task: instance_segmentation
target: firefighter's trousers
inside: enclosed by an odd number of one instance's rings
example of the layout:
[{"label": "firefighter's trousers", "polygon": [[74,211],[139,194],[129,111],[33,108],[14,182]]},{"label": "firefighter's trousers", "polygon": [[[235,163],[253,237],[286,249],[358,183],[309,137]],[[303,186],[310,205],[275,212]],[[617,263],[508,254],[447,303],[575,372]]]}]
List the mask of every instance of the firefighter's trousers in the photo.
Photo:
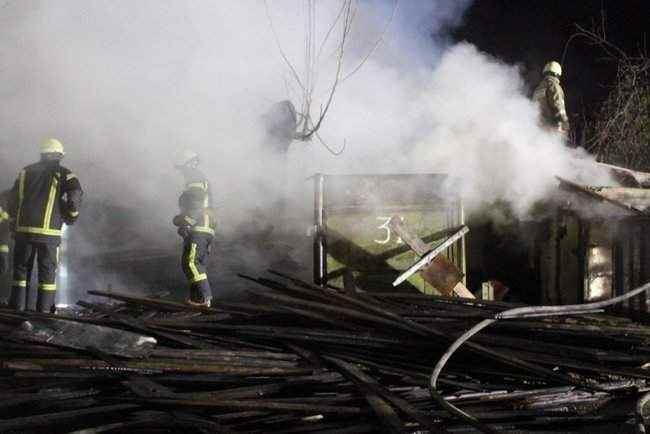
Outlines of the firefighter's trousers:
[{"label": "firefighter's trousers", "polygon": [[59,249],[58,244],[53,243],[35,242],[25,239],[17,238],[14,247],[13,276],[12,291],[10,301],[11,307],[18,310],[25,310],[27,306],[27,299],[29,292],[29,285],[35,260],[37,260],[38,268],[38,292],[36,309],[40,312],[50,312],[54,310],[56,291],[56,273],[58,262],[58,255]]},{"label": "firefighter's trousers", "polygon": [[190,300],[199,303],[205,303],[210,301],[212,297],[211,289],[206,270],[206,264],[209,253],[209,247],[212,240],[210,237],[199,235],[191,234],[184,238],[182,261],[182,269],[190,284]]}]

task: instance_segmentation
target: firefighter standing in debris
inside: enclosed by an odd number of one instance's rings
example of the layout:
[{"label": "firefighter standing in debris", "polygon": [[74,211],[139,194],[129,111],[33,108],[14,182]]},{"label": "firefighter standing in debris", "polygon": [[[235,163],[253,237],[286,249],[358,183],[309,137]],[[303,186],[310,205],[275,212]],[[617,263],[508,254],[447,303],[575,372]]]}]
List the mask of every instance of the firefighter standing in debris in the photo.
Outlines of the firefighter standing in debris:
[{"label": "firefighter standing in debris", "polygon": [[65,154],[63,144],[55,139],[46,139],[40,147],[41,160],[37,163],[27,166],[20,172],[8,199],[9,214],[13,217],[13,229],[15,233],[15,239],[13,263],[14,271],[10,306],[20,311],[26,308],[30,276],[36,259],[38,264],[38,287],[37,310],[41,312],[53,312],[56,292],[56,272],[59,260],[59,247],[61,240],[63,224],[71,225],[77,220],[83,192],[77,176],[59,163]]},{"label": "firefighter standing in debris", "polygon": [[178,157],[176,167],[182,174],[184,178],[184,190],[179,199],[180,214],[174,217],[173,224],[178,227],[178,232],[183,239],[182,269],[189,282],[190,290],[189,304],[203,306],[210,306],[212,295],[211,289],[206,270],[206,263],[210,252],[210,248],[215,232],[215,223],[214,212],[211,207],[212,199],[208,180],[198,167],[200,162],[197,153],[185,149]]},{"label": "firefighter standing in debris", "polygon": [[533,95],[533,99],[539,106],[541,122],[544,128],[567,135],[569,130],[569,123],[565,105],[565,95],[560,83],[560,78],[562,75],[562,67],[557,61],[551,61],[544,66],[543,73],[543,78],[534,91]]}]

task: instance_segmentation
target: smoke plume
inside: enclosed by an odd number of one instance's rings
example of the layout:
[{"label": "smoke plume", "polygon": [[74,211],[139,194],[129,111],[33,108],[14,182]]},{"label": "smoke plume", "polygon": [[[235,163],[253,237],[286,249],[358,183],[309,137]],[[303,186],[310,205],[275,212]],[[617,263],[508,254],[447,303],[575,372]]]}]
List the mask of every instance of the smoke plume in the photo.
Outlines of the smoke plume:
[{"label": "smoke plume", "polygon": [[[314,173],[365,173],[448,172],[460,181],[469,208],[498,199],[508,200],[521,216],[555,187],[554,174],[574,179],[580,170],[586,183],[601,182],[584,164],[555,137],[537,127],[537,113],[528,96],[518,68],[488,56],[467,43],[452,44],[447,31],[459,23],[470,1],[439,0],[428,2],[402,1],[381,42],[360,69],[340,84],[320,132],[323,140],[335,149],[346,143],[344,154],[335,157],[317,141],[293,143],[286,157],[272,156],[265,147],[261,117],[274,102],[291,98],[298,107],[301,91],[280,54],[269,21],[273,23],[279,43],[300,76],[304,72],[307,2],[291,0],[268,1],[268,15],[263,1],[100,0],[88,1],[4,0],[0,6],[2,78],[0,116],[0,184],[9,189],[19,168],[37,159],[37,145],[44,137],[55,136],[67,144],[64,164],[79,174],[92,210],[79,221],[87,234],[100,227],[104,233],[79,242],[79,254],[110,253],[120,238],[119,248],[174,248],[177,239],[171,223],[182,179],[173,170],[173,154],[185,147],[200,152],[203,166],[213,184],[224,242],[261,223],[257,218],[286,190],[296,214],[309,216],[311,184],[305,179]],[[394,1],[359,1],[343,62],[343,77],[359,64],[381,36],[392,13]],[[317,116],[335,76],[339,29],[337,25],[317,61],[312,115]],[[314,38],[320,45],[340,10],[339,2],[315,2]]]}]

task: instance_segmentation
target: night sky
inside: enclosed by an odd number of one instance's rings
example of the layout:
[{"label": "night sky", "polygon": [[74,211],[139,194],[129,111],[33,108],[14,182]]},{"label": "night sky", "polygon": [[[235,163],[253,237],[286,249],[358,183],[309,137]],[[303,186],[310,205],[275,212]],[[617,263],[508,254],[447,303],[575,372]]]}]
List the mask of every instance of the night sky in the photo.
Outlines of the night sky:
[{"label": "night sky", "polygon": [[[541,76],[541,69],[547,60],[561,60],[567,41],[576,31],[575,23],[589,29],[601,21],[601,11],[605,11],[608,40],[630,54],[637,54],[640,48],[650,45],[650,0],[476,0],[466,13],[463,23],[454,33],[456,40],[466,40],[474,44],[482,50],[511,64],[520,64],[529,87],[534,87]],[[567,98],[567,108],[573,124],[577,126],[582,115],[591,115],[607,94],[607,86],[612,84],[616,71],[615,65],[605,59],[603,51],[588,44],[584,39],[576,38],[569,45],[563,65],[564,70],[563,83]]]}]

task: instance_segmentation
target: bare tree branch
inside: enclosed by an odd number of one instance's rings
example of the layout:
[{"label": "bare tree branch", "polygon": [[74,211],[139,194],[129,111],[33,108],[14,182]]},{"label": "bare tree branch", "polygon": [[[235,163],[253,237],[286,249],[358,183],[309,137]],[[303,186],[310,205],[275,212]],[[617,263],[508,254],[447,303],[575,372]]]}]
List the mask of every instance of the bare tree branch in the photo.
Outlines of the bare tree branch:
[{"label": "bare tree branch", "polygon": [[578,26],[577,36],[585,38],[591,44],[599,47],[606,53],[609,60],[616,63],[617,69],[616,83],[611,87],[610,93],[597,112],[593,120],[585,122],[582,145],[588,150],[596,155],[598,160],[639,170],[650,171],[650,60],[642,50],[635,56],[629,55],[606,39],[606,33],[602,22],[601,29],[592,31]]},{"label": "bare tree branch", "polygon": [[295,80],[304,91],[305,87],[300,79],[298,74],[284,52],[280,43],[280,41],[274,26],[273,23],[268,5],[267,0],[264,0],[264,2],[266,13],[269,23],[273,35],[278,49],[283,59],[291,71]]},{"label": "bare tree branch", "polygon": [[332,154],[336,156],[341,155],[346,148],[347,143],[345,139],[344,138],[343,144],[340,150],[339,151],[335,151],[323,140],[318,132],[315,132],[315,135],[321,144]]},{"label": "bare tree branch", "polygon": [[341,77],[342,63],[345,50],[345,46],[349,35],[355,12],[351,11],[352,2],[348,1],[344,19],[341,40],[339,46],[339,52],[337,60],[337,68],[334,81],[331,87],[330,93],[324,108],[321,111],[318,120],[313,127],[300,136],[299,140],[310,140],[314,133],[318,131],[331,105],[335,93]]},{"label": "bare tree branch", "polygon": [[343,15],[346,9],[347,2],[343,1],[341,7],[337,15],[331,26],[329,28],[321,44],[316,58],[320,58],[323,50],[332,32],[333,31]]},{"label": "bare tree branch", "polygon": [[345,81],[361,69],[367,61],[374,53],[379,46],[383,41],[393,21],[398,9],[399,1],[401,0],[396,0],[390,16],[384,27],[384,28],[380,36],[375,42],[370,50],[357,66],[342,79],[341,82]]},{"label": "bare tree branch", "polygon": [[[328,29],[322,41],[317,45],[317,13],[315,0],[306,0],[304,14],[305,18],[304,27],[304,77],[300,76],[283,50],[272,20],[268,2],[264,0],[268,20],[278,49],[284,61],[288,66],[295,81],[300,87],[302,94],[300,98],[299,109],[296,114],[296,124],[293,136],[295,140],[310,141],[315,136],[324,147],[334,155],[340,155],[346,147],[345,139],[341,149],[337,151],[328,146],[318,133],[331,107],[337,90],[342,81],[354,74],[364,65],[384,39],[397,12],[399,0],[396,0],[391,14],[379,38],[357,66],[342,80],[342,66],[352,27],[357,11],[356,0],[343,0],[334,21]],[[318,79],[318,61],[330,38],[339,24],[341,24],[341,35],[335,50],[336,60],[336,68],[334,78],[327,93],[325,104],[321,105],[319,114],[316,119],[312,119],[312,109],[314,102],[314,93]],[[284,85],[289,88],[288,84]]]}]

